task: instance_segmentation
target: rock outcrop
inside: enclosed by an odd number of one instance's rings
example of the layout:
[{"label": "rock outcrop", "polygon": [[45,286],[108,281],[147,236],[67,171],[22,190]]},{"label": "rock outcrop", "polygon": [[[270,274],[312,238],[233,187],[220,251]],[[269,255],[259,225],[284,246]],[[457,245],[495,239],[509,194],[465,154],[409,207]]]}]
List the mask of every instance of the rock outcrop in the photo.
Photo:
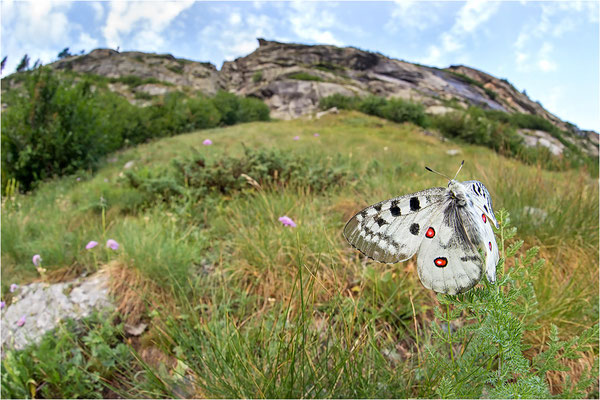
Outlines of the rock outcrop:
[{"label": "rock outcrop", "polygon": [[[156,54],[137,52],[119,52],[109,49],[96,49],[88,54],[69,57],[50,64],[55,68],[75,71],[81,73],[94,74],[110,78],[120,78],[130,76],[134,76],[144,79],[152,78],[158,81],[164,82],[179,89],[187,88],[211,95],[216,93],[218,89],[217,69],[213,64],[176,58],[169,54]],[[150,90],[157,92],[156,88]]]},{"label": "rock outcrop", "polygon": [[[86,55],[71,56],[51,64],[54,68],[104,76],[118,79],[109,84],[109,89],[121,94],[134,104],[143,105],[151,104],[149,98],[180,89],[189,93],[201,92],[211,96],[219,90],[226,90],[240,95],[261,98],[270,108],[274,118],[289,119],[317,112],[320,99],[337,93],[347,96],[365,96],[370,94],[384,97],[409,99],[424,104],[427,113],[439,114],[474,105],[487,109],[533,114],[542,117],[569,134],[566,138],[592,156],[598,156],[598,134],[591,131],[583,131],[552,114],[518,90],[507,81],[466,66],[454,66],[444,69],[424,66],[390,58],[378,53],[369,52],[351,47],[341,48],[328,45],[308,45],[276,42],[258,39],[259,47],[249,55],[224,63],[219,72],[213,64],[174,58],[168,54],[152,54],[137,52],[119,52],[108,49],[97,49]],[[549,144],[547,140],[536,134],[521,132],[528,143]],[[146,81],[132,85],[122,78],[139,77]],[[564,143],[551,147],[553,153],[564,147]]]},{"label": "rock outcrop", "polygon": [[22,349],[30,344],[39,342],[45,333],[53,329],[63,320],[68,318],[79,319],[89,316],[93,310],[115,309],[109,297],[108,282],[108,275],[97,273],[86,278],[79,278],[73,281],[52,284],[44,283],[32,283],[19,288],[12,304],[2,311],[2,332],[1,337],[2,349]]}]

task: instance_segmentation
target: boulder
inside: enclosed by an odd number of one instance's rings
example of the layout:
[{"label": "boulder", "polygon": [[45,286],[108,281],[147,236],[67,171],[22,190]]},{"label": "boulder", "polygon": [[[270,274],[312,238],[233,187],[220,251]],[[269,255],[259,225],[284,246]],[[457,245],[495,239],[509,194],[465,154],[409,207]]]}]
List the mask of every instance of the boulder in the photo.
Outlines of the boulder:
[{"label": "boulder", "polygon": [[2,312],[2,328],[1,337],[2,349],[22,349],[30,344],[39,342],[45,333],[57,327],[60,321],[69,318],[77,320],[89,316],[94,310],[115,309],[109,297],[108,282],[108,275],[97,273],[91,276],[79,278],[71,281],[52,284],[44,283],[33,283],[20,287],[13,298],[13,302]]}]

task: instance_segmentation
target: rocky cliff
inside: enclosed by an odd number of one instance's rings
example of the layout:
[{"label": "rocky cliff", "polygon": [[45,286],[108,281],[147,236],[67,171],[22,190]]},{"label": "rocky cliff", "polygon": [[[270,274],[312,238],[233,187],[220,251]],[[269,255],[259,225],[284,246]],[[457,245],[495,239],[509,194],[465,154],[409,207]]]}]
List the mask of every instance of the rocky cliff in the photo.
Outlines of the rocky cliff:
[{"label": "rocky cliff", "polygon": [[[598,134],[590,131],[582,131],[572,124],[563,121],[517,90],[507,81],[466,66],[453,66],[441,69],[410,63],[352,47],[342,48],[326,45],[308,45],[283,43],[258,39],[259,47],[251,54],[223,64],[220,72],[213,64],[180,59],[172,56],[137,52],[119,52],[107,49],[97,49],[86,55],[69,57],[50,64],[54,68],[115,78],[133,76],[152,81],[132,87],[118,82],[109,85],[110,89],[119,92],[131,101],[143,104],[145,98],[175,90],[213,94],[220,90],[225,90],[241,95],[260,98],[269,106],[273,117],[287,119],[317,112],[320,98],[334,94],[365,96],[371,94],[388,98],[396,97],[421,102],[429,113],[443,113],[474,105],[489,109],[538,115],[572,135],[571,139],[591,155],[598,155]],[[544,144],[552,138],[542,138],[540,132],[534,133],[523,131],[522,135],[530,142]]]}]

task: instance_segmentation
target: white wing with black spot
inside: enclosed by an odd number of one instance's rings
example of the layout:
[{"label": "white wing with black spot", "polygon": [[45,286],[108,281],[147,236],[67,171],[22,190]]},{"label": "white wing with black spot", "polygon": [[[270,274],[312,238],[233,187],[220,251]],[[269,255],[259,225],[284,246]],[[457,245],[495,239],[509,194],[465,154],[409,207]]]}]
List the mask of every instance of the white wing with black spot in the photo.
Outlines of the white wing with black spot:
[{"label": "white wing with black spot", "polygon": [[478,251],[478,247],[471,239],[475,234],[473,217],[472,213],[465,212],[465,207],[458,207],[454,201],[448,201],[432,218],[429,226],[425,229],[424,238],[418,250],[417,263],[419,278],[424,286],[439,293],[452,294],[462,293],[470,289],[480,281],[483,271],[483,260]]},{"label": "white wing with black spot", "polygon": [[448,189],[438,187],[380,202],[363,210],[355,215],[346,225],[344,229],[344,235],[350,244],[367,256],[377,261],[387,263],[394,263],[408,259],[416,253],[423,238],[424,232],[423,228],[429,221],[433,214],[448,197]]},{"label": "white wing with black spot", "polygon": [[496,278],[496,267],[499,260],[499,252],[492,227],[492,223],[497,229],[498,225],[493,209],[491,197],[487,189],[483,183],[474,180],[460,183],[466,188],[468,199],[473,201],[473,207],[467,208],[473,215],[473,220],[476,225],[479,232],[479,241],[476,241],[478,248],[484,251],[486,258],[486,274],[489,281],[494,284]]}]

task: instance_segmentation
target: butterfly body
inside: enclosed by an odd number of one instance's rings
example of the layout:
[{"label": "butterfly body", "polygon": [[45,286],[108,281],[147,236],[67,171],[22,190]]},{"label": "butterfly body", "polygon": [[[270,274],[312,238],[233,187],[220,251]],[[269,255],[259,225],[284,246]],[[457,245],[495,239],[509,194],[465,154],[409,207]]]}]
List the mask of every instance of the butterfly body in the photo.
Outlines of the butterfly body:
[{"label": "butterfly body", "polygon": [[489,192],[480,181],[462,181],[450,180],[447,188],[437,187],[383,201],[366,208],[349,220],[344,229],[344,235],[350,244],[367,256],[379,262],[392,263],[407,260],[417,253],[417,268],[420,280],[425,287],[440,293],[453,294],[465,292],[477,284],[486,272],[489,282],[495,282],[496,270],[499,254],[491,224],[497,225]]}]

